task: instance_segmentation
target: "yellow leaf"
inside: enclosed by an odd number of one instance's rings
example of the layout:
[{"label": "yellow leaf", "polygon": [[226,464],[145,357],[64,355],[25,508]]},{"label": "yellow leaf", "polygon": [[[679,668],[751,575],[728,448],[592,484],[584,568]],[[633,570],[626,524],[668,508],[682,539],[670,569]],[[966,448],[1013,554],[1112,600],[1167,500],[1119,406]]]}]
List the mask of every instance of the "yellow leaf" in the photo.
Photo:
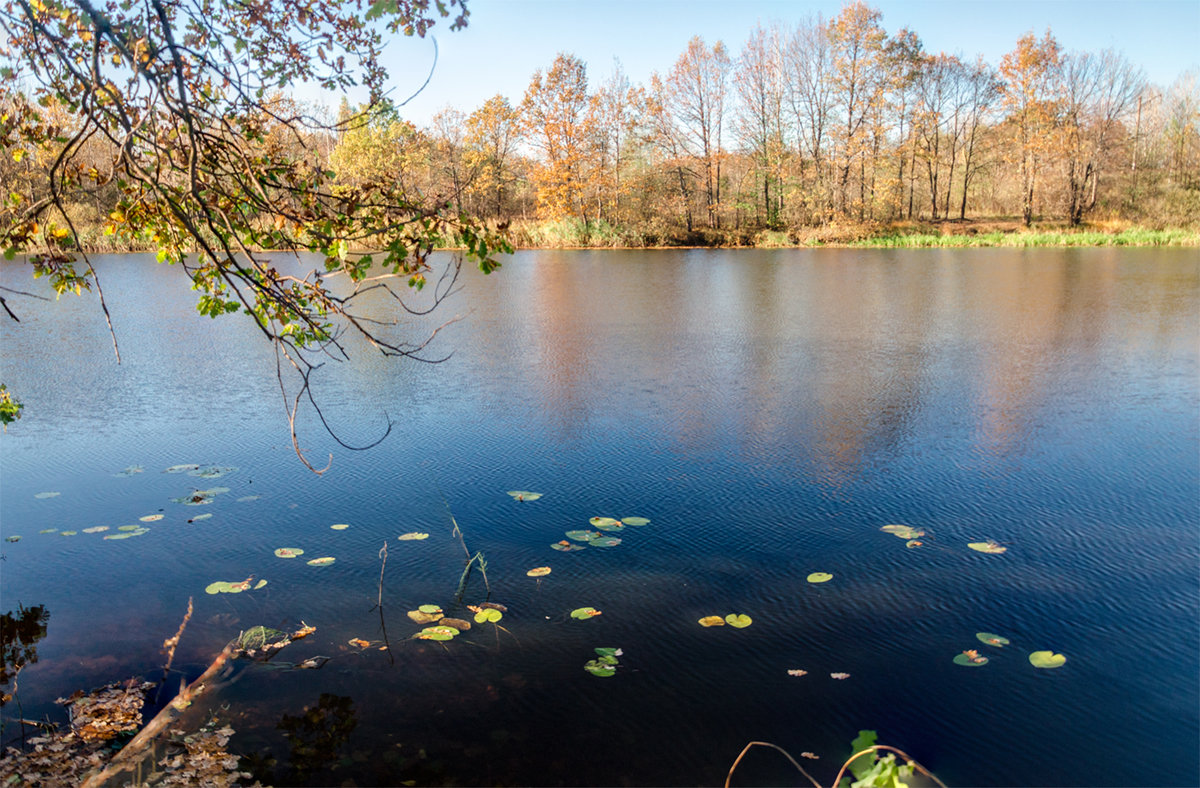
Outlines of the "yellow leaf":
[{"label": "yellow leaf", "polygon": [[17,149],[12,152],[13,161],[20,162],[23,158],[25,154],[25,151],[21,149]]}]

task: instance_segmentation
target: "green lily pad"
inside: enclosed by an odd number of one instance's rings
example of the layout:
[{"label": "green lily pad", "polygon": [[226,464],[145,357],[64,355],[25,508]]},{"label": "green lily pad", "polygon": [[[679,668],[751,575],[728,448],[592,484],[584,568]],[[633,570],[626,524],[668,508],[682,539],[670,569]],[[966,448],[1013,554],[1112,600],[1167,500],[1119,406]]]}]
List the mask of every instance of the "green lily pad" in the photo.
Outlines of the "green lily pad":
[{"label": "green lily pad", "polygon": [[589,519],[589,523],[594,527],[619,525],[620,521],[616,519],[608,517],[593,517]]},{"label": "green lily pad", "polygon": [[153,514],[140,517],[139,520],[143,522],[154,522],[163,519],[164,515],[160,514]]},{"label": "green lily pad", "polygon": [[335,562],[335,557],[323,557],[317,558],[307,561],[308,565],[313,566],[326,566]]},{"label": "green lily pad", "polygon": [[41,534],[45,534],[58,532],[58,528],[46,528],[48,529],[43,529],[38,532]]},{"label": "green lily pad", "polygon": [[561,541],[560,542],[549,545],[553,549],[566,552],[573,551],[577,551],[586,549],[585,545],[572,544]]},{"label": "green lily pad", "polygon": [[53,491],[51,492],[39,492],[33,496],[37,499],[47,499],[57,497],[62,493]]},{"label": "green lily pad", "polygon": [[255,590],[260,589],[266,585],[268,581],[264,579],[260,579],[254,587]]},{"label": "green lily pad", "polygon": [[294,548],[279,548],[274,551],[274,556],[282,558],[294,558],[304,553],[304,549]]},{"label": "green lily pad", "polygon": [[704,627],[723,626],[726,624],[725,619],[719,616],[714,615],[710,616],[706,616],[700,619],[699,620],[699,624]]},{"label": "green lily pad", "polygon": [[87,534],[94,533],[98,533],[106,531],[111,528],[108,526],[96,526],[83,529],[82,528],[82,532]]},{"label": "green lily pad", "polygon": [[884,525],[880,530],[894,535],[907,540],[915,539],[925,535],[925,531],[905,525]]},{"label": "green lily pad", "polygon": [[123,526],[118,529],[121,533],[110,534],[103,537],[106,540],[121,540],[138,536],[148,533],[150,529],[137,526]]},{"label": "green lily pad", "polygon": [[1007,638],[992,633],[984,632],[979,632],[975,635],[982,643],[1000,648],[1011,643]]},{"label": "green lily pad", "polygon": [[73,530],[60,531],[60,535],[67,536],[73,536],[77,534],[77,532]]},{"label": "green lily pad", "polygon": [[615,647],[595,647],[594,652],[601,657],[617,657],[622,655],[623,653],[622,649]]},{"label": "green lily pad", "polygon": [[218,478],[238,470],[237,467],[208,466],[203,468],[196,468],[188,471],[188,475],[201,478]]},{"label": "green lily pad", "polygon": [[509,491],[506,493],[517,501],[534,501],[539,499],[542,495],[541,493],[517,490],[515,491]]},{"label": "green lily pad", "polygon": [[403,541],[425,540],[429,537],[429,533],[416,532],[404,533],[398,537],[398,540]]},{"label": "green lily pad", "polygon": [[596,547],[611,547],[620,544],[622,540],[618,537],[606,536],[599,536],[589,540],[589,545]]},{"label": "green lily pad", "polygon": [[419,605],[418,610],[423,613],[430,614],[442,614],[443,610],[440,606],[432,604]]},{"label": "green lily pad", "polygon": [[350,527],[349,524],[341,523],[337,523],[339,524],[334,524],[330,526],[331,529],[340,531],[348,529]]},{"label": "green lily pad", "polygon": [[181,464],[168,467],[163,471],[166,473],[176,473],[199,470],[200,466],[197,464]]},{"label": "green lily pad", "polygon": [[596,532],[587,530],[573,530],[565,532],[565,536],[569,539],[581,542],[587,542],[594,538],[601,536],[600,532]]},{"label": "green lily pad", "polygon": [[459,630],[453,627],[439,625],[427,627],[417,634],[415,637],[419,639],[439,641],[449,641],[459,634]]},{"label": "green lily pad", "polygon": [[614,524],[600,524],[596,526],[599,530],[606,532],[620,532],[624,530],[626,526],[618,522]]},{"label": "green lily pad", "polygon": [[1008,549],[1000,545],[991,539],[984,542],[974,542],[967,545],[970,549],[980,552],[992,554],[998,554],[1003,553]]},{"label": "green lily pad", "polygon": [[127,477],[144,472],[144,468],[140,466],[131,465],[119,472],[112,474],[116,477]]},{"label": "green lily pad", "polygon": [[1029,656],[1029,660],[1032,665],[1037,668],[1050,669],[1061,667],[1068,659],[1062,654],[1047,650],[1032,652]]},{"label": "green lily pad", "polygon": [[11,535],[5,538],[5,542],[15,543],[20,541],[22,537],[19,535]]},{"label": "green lily pad", "polygon": [[120,531],[135,531],[140,530],[143,526],[131,525],[125,525],[123,526],[119,526],[117,530]]},{"label": "green lily pad", "polygon": [[648,518],[636,516],[627,517],[621,518],[621,522],[628,526],[645,526],[651,522]]},{"label": "green lily pad", "polygon": [[407,616],[418,624],[430,624],[439,622],[443,617],[442,612],[439,607],[436,613],[427,613],[416,610],[408,611]]},{"label": "green lily pad", "polygon": [[501,611],[493,608],[484,608],[475,613],[474,618],[475,622],[480,623],[494,623],[502,619],[503,615]]},{"label": "green lily pad", "polygon": [[752,619],[748,616],[744,614],[732,614],[732,613],[725,616],[725,622],[731,626],[738,628],[745,628],[751,625]]},{"label": "green lily pad", "polygon": [[589,619],[602,614],[602,612],[590,606],[575,609],[570,613],[570,617],[574,619],[583,620]]},{"label": "green lily pad", "polygon": [[192,523],[209,519],[213,516],[212,513],[203,513],[194,516],[187,521],[188,523]]},{"label": "green lily pad", "polygon": [[598,659],[588,661],[584,666],[584,670],[594,676],[601,677],[610,677],[615,675],[616,669],[615,665],[605,663]]},{"label": "green lily pad", "polygon": [[214,595],[220,593],[228,593],[232,584],[226,581],[216,581],[206,586],[205,591],[208,594]]},{"label": "green lily pad", "polygon": [[988,658],[979,655],[973,651],[969,652],[964,652],[960,653],[953,658],[954,663],[961,666],[976,667],[985,665],[989,662]]},{"label": "green lily pad", "polygon": [[833,578],[832,573],[822,572],[815,572],[807,576],[807,582],[815,584],[827,582]]}]

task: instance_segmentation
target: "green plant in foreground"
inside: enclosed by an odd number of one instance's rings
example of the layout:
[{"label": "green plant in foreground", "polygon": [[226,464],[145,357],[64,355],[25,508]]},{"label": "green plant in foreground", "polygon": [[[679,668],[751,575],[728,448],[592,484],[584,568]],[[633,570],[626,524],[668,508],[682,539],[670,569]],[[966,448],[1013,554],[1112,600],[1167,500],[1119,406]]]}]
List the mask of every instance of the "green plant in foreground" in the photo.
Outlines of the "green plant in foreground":
[{"label": "green plant in foreground", "polygon": [[[832,784],[836,788],[906,788],[914,772],[919,772],[941,788],[947,788],[938,778],[901,750],[887,745],[876,745],[877,733],[871,730],[860,730],[858,737],[851,744],[852,754],[842,766]],[[724,786],[728,788],[734,772],[747,752],[755,746],[772,748],[782,753],[797,770],[806,777],[815,788],[822,788],[821,784],[808,773],[786,750],[770,742],[751,741],[741,751],[730,768]],[[848,769],[853,778],[845,775]],[[803,753],[807,757],[815,757],[808,753]]]},{"label": "green plant in foreground", "polygon": [[0,423],[5,431],[8,424],[13,422],[20,418],[23,407],[22,403],[12,397],[5,384],[0,384]]}]

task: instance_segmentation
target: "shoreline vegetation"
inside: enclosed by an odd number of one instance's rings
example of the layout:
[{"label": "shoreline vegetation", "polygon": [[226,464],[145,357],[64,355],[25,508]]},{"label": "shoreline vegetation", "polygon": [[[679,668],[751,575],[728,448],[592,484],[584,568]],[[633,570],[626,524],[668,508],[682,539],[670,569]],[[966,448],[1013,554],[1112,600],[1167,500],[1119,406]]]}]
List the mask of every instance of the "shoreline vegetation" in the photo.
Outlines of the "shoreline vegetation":
[{"label": "shoreline vegetation", "polygon": [[[1002,217],[989,219],[897,222],[870,224],[849,223],[784,230],[756,229],[700,229],[688,234],[669,234],[662,237],[616,228],[602,221],[585,224],[579,220],[537,221],[514,221],[506,232],[515,250],[555,249],[560,250],[628,250],[726,248],[768,249],[847,248],[1128,247],[1200,247],[1200,231],[1184,228],[1150,228],[1122,221],[1090,222],[1074,228],[1063,222],[1036,222],[1027,229],[1019,218]],[[83,251],[92,254],[156,252],[155,244],[121,243],[114,237],[84,231],[79,234]],[[451,250],[463,248],[451,240],[440,249]],[[366,245],[355,251],[368,251]]]}]

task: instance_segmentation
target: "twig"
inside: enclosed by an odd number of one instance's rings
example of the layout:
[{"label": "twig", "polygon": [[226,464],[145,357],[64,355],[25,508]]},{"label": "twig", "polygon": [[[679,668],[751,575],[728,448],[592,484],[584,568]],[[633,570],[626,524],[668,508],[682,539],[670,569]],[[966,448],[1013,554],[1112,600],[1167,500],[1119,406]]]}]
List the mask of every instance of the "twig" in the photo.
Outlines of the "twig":
[{"label": "twig", "polygon": [[164,678],[169,671],[174,658],[176,649],[183,633],[193,613],[193,598],[189,597],[187,610],[178,630],[174,636],[164,641],[163,646],[168,652],[168,658],[164,668]]},{"label": "twig", "polygon": [[[762,746],[772,748],[782,753],[792,764],[802,774],[810,781],[815,788],[823,788],[787,751],[780,747],[769,742],[755,741],[751,741],[745,746],[732,765],[730,769],[724,784],[724,788],[729,788],[732,775],[739,764],[748,751],[755,746]],[[838,781],[836,779],[833,784],[836,787]]]},{"label": "twig", "polygon": [[378,554],[382,561],[378,587],[378,596],[376,608],[382,609],[382,587],[388,552],[387,551],[387,544],[386,539],[381,549]]}]

